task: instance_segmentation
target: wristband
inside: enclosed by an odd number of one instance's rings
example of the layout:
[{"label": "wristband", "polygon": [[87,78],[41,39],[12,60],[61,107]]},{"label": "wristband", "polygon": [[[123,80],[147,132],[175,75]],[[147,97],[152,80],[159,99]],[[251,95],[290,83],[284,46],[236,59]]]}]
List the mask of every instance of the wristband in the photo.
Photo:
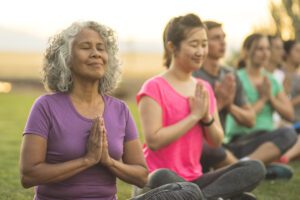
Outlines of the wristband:
[{"label": "wristband", "polygon": [[212,118],[209,122],[205,122],[201,120],[200,122],[202,126],[206,126],[207,127],[213,124],[214,123],[214,119],[212,116]]}]

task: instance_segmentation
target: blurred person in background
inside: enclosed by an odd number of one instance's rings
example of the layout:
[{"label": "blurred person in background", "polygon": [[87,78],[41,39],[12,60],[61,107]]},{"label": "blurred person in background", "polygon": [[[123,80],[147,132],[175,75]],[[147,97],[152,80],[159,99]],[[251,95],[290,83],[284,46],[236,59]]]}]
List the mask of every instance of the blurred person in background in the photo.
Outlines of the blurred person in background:
[{"label": "blurred person in background", "polygon": [[267,35],[268,38],[270,46],[270,55],[269,62],[264,66],[267,71],[270,72],[279,83],[279,84],[283,84],[283,83],[285,76],[284,72],[282,70],[283,62],[283,58],[285,53],[284,50],[283,43],[282,39],[278,36],[274,35]]},{"label": "blurred person in background", "polygon": [[251,159],[261,160],[267,167],[267,174],[266,178],[290,178],[293,172],[286,166],[273,167],[269,164],[276,160],[295,144],[297,135],[294,130],[288,127],[279,128],[275,128],[272,114],[276,111],[285,119],[289,121],[293,120],[294,116],[293,109],[289,100],[282,87],[271,74],[264,70],[264,66],[268,63],[270,56],[269,42],[266,36],[255,33],[250,35],[245,39],[242,47],[241,58],[238,66],[240,68],[237,73],[240,79],[246,95],[256,114],[256,121],[254,126],[250,128],[243,126],[232,116],[228,116],[226,123],[226,135],[227,147],[233,152],[235,156],[244,160]]},{"label": "blurred person in background", "polygon": [[294,122],[300,121],[300,77],[298,69],[299,69],[300,61],[300,42],[298,42],[294,40],[284,41],[285,58],[285,62],[282,68],[286,76],[284,84],[286,92],[290,96],[292,103],[293,106],[295,110],[295,117]]},{"label": "blurred person in background", "polygon": [[282,156],[280,160],[285,160],[283,161],[288,162],[296,158],[299,158],[300,154],[300,135],[299,137],[300,129],[300,75],[298,71],[300,63],[300,42],[293,40],[289,40],[284,42],[284,47],[285,53],[284,60],[285,62],[282,68],[285,74],[284,86],[287,93],[289,97],[295,112],[295,117],[293,121],[293,126],[298,134],[297,142],[287,153]]},{"label": "blurred person in background", "polygon": [[[274,35],[267,35],[268,38],[270,46],[270,58],[268,63],[264,66],[266,70],[272,74],[279,84],[283,86],[283,82],[285,78],[285,75],[282,69],[284,52],[283,43],[282,39],[278,36]],[[274,123],[276,127],[279,127],[284,125],[284,123],[282,119],[278,113],[274,111],[273,117]]]},{"label": "blurred person in background", "polygon": [[[202,67],[193,73],[194,78],[195,77],[208,81],[214,90],[217,102],[220,119],[223,128],[225,129],[226,116],[230,113],[240,124],[250,127],[254,125],[255,121],[255,114],[249,103],[248,103],[244,93],[242,85],[233,68],[222,65],[220,60],[224,57],[226,49],[226,44],[225,40],[226,36],[222,27],[222,24],[214,21],[204,21],[207,28],[208,46],[208,55],[204,62]],[[203,153],[201,159],[201,163],[205,171],[211,168],[215,169],[238,162],[236,158],[230,151],[225,149],[223,146],[216,148],[211,147],[204,140],[203,149]]]}]

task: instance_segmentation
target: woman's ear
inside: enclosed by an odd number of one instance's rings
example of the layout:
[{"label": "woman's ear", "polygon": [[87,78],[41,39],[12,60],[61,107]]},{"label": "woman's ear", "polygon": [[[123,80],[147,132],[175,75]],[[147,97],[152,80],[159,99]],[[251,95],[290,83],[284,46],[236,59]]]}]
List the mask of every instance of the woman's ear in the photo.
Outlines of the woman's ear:
[{"label": "woman's ear", "polygon": [[168,41],[166,47],[168,52],[172,53],[173,54],[175,50],[175,48],[172,42],[170,41]]}]

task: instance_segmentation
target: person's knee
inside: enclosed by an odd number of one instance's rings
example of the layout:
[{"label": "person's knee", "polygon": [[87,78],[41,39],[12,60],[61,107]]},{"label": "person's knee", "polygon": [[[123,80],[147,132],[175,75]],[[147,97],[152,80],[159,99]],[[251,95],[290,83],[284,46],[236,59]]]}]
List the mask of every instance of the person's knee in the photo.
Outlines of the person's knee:
[{"label": "person's knee", "polygon": [[216,149],[218,150],[213,151],[211,155],[215,161],[217,163],[221,162],[225,160],[227,155],[225,150],[222,146],[221,148]]},{"label": "person's knee", "polygon": [[174,172],[168,169],[162,168],[163,169],[159,169],[152,172],[149,176],[149,180],[164,179],[174,178],[173,177],[173,176],[177,176],[178,175]]},{"label": "person's knee", "polygon": [[261,161],[257,160],[248,160],[244,161],[241,161],[236,164],[239,166],[244,168],[244,173],[246,173],[250,175],[251,176],[257,180],[253,182],[258,182],[264,179],[264,178],[266,174],[266,169],[264,165]]},{"label": "person's knee", "polygon": [[184,179],[180,178],[176,173],[168,169],[162,169],[164,168],[156,170],[149,175],[148,183],[147,185],[151,188],[155,188],[160,186],[163,185],[170,183],[179,182],[184,182]]},{"label": "person's knee", "polygon": [[295,144],[297,140],[297,135],[294,129],[288,128],[282,128],[281,132],[279,133],[278,134],[278,146],[280,147],[281,153],[283,153],[285,152]]},{"label": "person's knee", "polygon": [[262,179],[264,178],[266,174],[266,170],[265,166],[262,161],[258,160],[249,160],[248,163],[249,167],[252,172],[252,174],[255,174],[255,176]]},{"label": "person's knee", "polygon": [[226,157],[226,152],[224,148],[222,147],[218,147],[220,148],[210,148],[208,152],[206,152],[206,158],[208,159],[212,159],[218,161],[223,161]]},{"label": "person's knee", "polygon": [[226,160],[227,156],[225,149],[223,147],[215,148],[210,147],[206,147],[206,151],[204,151],[202,156],[201,157],[201,163],[203,172],[207,172],[211,169],[209,168],[214,168],[218,165]]}]

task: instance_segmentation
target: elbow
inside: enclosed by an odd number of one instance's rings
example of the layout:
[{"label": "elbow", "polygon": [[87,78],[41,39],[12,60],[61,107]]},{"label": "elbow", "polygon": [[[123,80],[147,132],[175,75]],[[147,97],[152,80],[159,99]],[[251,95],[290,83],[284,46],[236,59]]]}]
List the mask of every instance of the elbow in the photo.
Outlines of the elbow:
[{"label": "elbow", "polygon": [[220,147],[222,145],[224,138],[223,136],[222,138],[217,141],[215,145],[216,147]]},{"label": "elbow", "polygon": [[162,147],[157,143],[159,142],[151,141],[153,142],[149,141],[147,143],[148,148],[152,151],[156,151],[160,149]]},{"label": "elbow", "polygon": [[140,188],[144,188],[146,185],[147,181],[145,182],[141,182],[137,184],[135,185]]},{"label": "elbow", "polygon": [[142,177],[140,182],[138,186],[138,187],[142,188],[145,187],[148,182],[148,172],[144,174],[146,175]]},{"label": "elbow", "polygon": [[148,178],[147,177],[142,180],[141,181],[138,186],[138,187],[143,188],[145,187],[148,181]]},{"label": "elbow", "polygon": [[141,188],[145,187],[148,182],[148,171],[146,167],[145,167],[143,171],[143,172],[139,178],[139,180],[136,184],[136,187],[137,185],[140,189]]},{"label": "elbow", "polygon": [[21,168],[20,175],[20,181],[23,188],[27,188],[26,189],[37,185],[36,180],[32,174],[31,170],[27,169]]},{"label": "elbow", "polygon": [[146,133],[146,136],[149,135],[149,137],[146,137],[145,140],[147,146],[151,151],[155,151],[159,150],[165,146],[170,143],[170,141],[168,142],[167,143],[166,138],[162,138],[161,135],[161,133],[155,132],[149,132],[151,133]]},{"label": "elbow", "polygon": [[34,186],[33,182],[30,180],[30,178],[25,175],[21,175],[21,181],[20,179],[22,187],[26,189],[27,189]]},{"label": "elbow", "polygon": [[249,123],[248,126],[249,124],[248,128],[253,128],[251,127],[255,126],[256,122],[256,115],[254,111],[253,111],[251,115],[249,116],[251,116],[249,120]]},{"label": "elbow", "polygon": [[252,118],[247,121],[247,123],[245,123],[245,125],[247,128],[251,128],[255,125],[256,121],[255,117]]},{"label": "elbow", "polygon": [[224,138],[224,134],[221,135],[221,136],[216,139],[212,140],[208,140],[208,142],[210,145],[211,146],[215,148],[217,148],[221,146],[223,142]]},{"label": "elbow", "polygon": [[218,147],[219,147],[223,144],[225,135],[223,129],[222,130],[222,135],[221,133],[219,139],[217,143]]},{"label": "elbow", "polygon": [[158,149],[159,148],[155,145],[147,145],[150,150],[153,151],[157,151]]},{"label": "elbow", "polygon": [[290,112],[289,121],[291,122],[295,120],[295,115],[293,109],[291,113]]},{"label": "elbow", "polygon": [[244,118],[244,123],[241,123],[248,128],[251,128],[255,125],[256,121],[256,115],[254,111],[255,110],[251,111],[253,110],[249,110],[247,113],[247,117]]},{"label": "elbow", "polygon": [[213,141],[207,141],[210,146],[214,148],[217,148],[221,146],[222,144],[222,140],[219,141],[215,142],[217,141],[211,142]]},{"label": "elbow", "polygon": [[293,122],[294,120],[294,116],[290,116],[286,119],[290,122]]},{"label": "elbow", "polygon": [[290,112],[288,112],[284,118],[288,121],[291,122],[293,122],[295,117],[294,112],[292,109]]}]

